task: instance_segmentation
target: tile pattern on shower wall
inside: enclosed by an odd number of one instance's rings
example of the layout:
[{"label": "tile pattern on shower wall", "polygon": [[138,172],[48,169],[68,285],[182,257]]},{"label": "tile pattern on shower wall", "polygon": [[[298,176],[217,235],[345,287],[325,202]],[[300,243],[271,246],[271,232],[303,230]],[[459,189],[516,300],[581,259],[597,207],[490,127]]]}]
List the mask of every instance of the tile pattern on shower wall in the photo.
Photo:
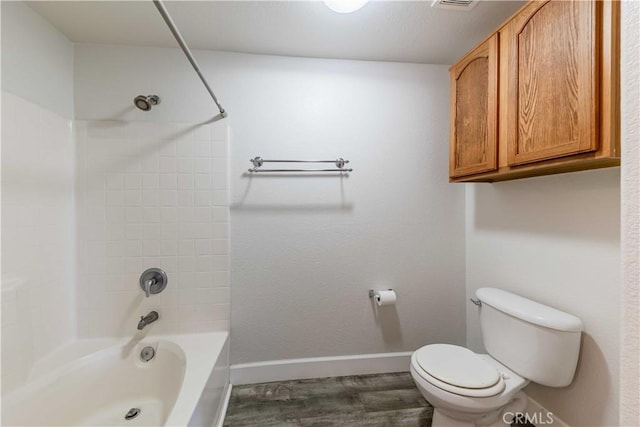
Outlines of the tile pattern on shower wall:
[{"label": "tile pattern on shower wall", "polygon": [[75,334],[74,282],[75,276],[74,228],[74,150],[71,120],[7,92],[2,91],[2,383],[3,391],[9,390],[24,380],[33,363],[73,338]]},{"label": "tile pattern on shower wall", "polygon": [[[228,134],[226,122],[207,124],[87,121],[77,123],[77,180],[79,237],[78,310],[80,336],[128,336],[137,333],[136,326],[140,317],[155,309],[160,313],[160,320],[144,329],[147,333],[187,333],[229,329],[230,314]],[[146,298],[139,286],[139,276],[146,268],[157,267],[167,271],[168,285],[162,293]]]}]

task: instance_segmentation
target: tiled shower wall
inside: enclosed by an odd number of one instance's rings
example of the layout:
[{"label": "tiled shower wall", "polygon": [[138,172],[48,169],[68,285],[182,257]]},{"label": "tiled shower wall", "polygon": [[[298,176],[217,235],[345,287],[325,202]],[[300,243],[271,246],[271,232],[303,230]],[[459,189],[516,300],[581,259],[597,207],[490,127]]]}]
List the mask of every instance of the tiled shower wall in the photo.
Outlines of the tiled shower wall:
[{"label": "tiled shower wall", "polygon": [[[229,248],[229,224],[228,133],[225,121],[211,124],[86,121],[80,121],[76,123],[77,133],[78,285],[78,325],[80,337],[129,336],[137,333],[136,326],[140,317],[153,309],[159,312],[161,319],[144,330],[153,333],[177,333],[228,330],[230,311]],[[164,269],[168,276],[168,286],[162,293],[146,298],[139,286],[139,275],[150,266]]]},{"label": "tiled shower wall", "polygon": [[74,337],[75,333],[74,285],[75,267],[74,238],[74,150],[71,120],[3,90],[2,96],[2,382],[3,392],[7,392],[24,381],[34,362]]}]

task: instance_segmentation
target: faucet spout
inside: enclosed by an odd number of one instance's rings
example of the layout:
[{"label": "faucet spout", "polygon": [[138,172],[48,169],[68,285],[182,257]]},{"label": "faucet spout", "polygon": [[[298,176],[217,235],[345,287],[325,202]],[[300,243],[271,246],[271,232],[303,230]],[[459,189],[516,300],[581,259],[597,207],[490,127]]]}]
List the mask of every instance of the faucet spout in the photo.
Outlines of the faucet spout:
[{"label": "faucet spout", "polygon": [[140,330],[144,329],[146,326],[158,320],[159,319],[159,315],[156,311],[152,311],[146,316],[141,316],[141,318],[137,326],[137,329]]}]

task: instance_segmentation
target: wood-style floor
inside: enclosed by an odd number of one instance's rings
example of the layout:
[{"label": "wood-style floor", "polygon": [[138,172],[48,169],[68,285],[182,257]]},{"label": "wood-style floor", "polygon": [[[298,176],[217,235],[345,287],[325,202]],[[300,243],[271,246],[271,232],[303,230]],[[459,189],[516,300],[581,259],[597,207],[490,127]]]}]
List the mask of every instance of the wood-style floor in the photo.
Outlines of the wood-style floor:
[{"label": "wood-style floor", "polygon": [[404,427],[431,427],[433,408],[426,402],[417,389],[409,373],[383,374],[286,381],[233,387],[224,425],[226,427],[261,427],[274,426],[291,427],[364,426],[387,427],[391,426]]}]

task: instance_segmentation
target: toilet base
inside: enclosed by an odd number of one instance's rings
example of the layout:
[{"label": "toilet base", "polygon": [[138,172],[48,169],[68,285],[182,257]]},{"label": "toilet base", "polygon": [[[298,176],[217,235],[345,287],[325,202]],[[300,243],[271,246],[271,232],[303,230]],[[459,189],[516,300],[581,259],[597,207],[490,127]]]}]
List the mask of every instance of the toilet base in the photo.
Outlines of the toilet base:
[{"label": "toilet base", "polygon": [[481,426],[486,427],[510,427],[511,425],[499,419],[493,423],[489,424],[479,424],[473,421],[464,421],[452,418],[444,414],[440,411],[434,408],[432,423],[431,427],[477,427]]},{"label": "toilet base", "polygon": [[[467,414],[452,414],[446,409],[439,408],[434,408],[432,422],[432,427],[511,427],[512,414],[521,413],[526,411],[528,401],[527,396],[523,391],[519,391],[514,397],[505,407],[499,409],[482,415],[478,417]],[[459,419],[458,417],[468,418],[466,419]],[[451,415],[457,416],[457,418],[452,417]],[[505,418],[509,421],[508,423]]]},{"label": "toilet base", "polygon": [[471,421],[463,421],[454,419],[447,416],[443,414],[438,410],[434,408],[432,422],[431,427],[474,427],[477,425]]}]

